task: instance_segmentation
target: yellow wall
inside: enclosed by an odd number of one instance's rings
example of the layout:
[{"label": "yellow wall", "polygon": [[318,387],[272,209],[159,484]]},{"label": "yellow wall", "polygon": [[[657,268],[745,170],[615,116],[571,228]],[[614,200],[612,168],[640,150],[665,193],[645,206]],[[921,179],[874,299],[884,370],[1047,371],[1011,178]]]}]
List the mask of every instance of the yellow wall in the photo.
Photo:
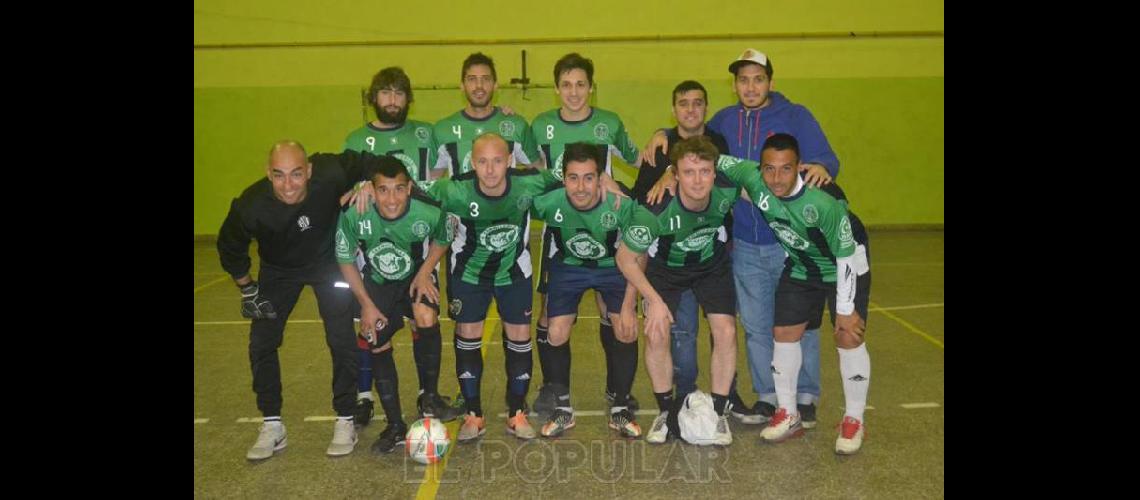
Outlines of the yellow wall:
[{"label": "yellow wall", "polygon": [[[216,234],[232,197],[261,175],[270,143],[285,137],[301,140],[311,151],[338,151],[346,134],[372,116],[360,103],[360,91],[381,66],[403,65],[417,90],[410,117],[432,122],[461,108],[465,102],[457,87],[461,62],[470,52],[481,51],[495,58],[500,82],[497,103],[513,106],[527,118],[559,104],[551,89],[553,63],[566,52],[579,51],[596,65],[594,105],[619,113],[637,144],[643,144],[656,127],[671,126],[670,89],[682,79],[700,80],[710,91],[710,113],[735,102],[727,66],[746,46],[766,52],[775,66],[774,88],[809,108],[820,122],[842,164],[839,181],[851,198],[853,209],[869,224],[943,224],[944,49],[942,3],[890,1],[726,2],[644,2],[582,1],[564,5],[527,2],[315,2],[254,0],[238,2],[195,1],[195,234]],[[544,42],[537,39],[692,35],[685,40]],[[524,93],[506,82],[521,75],[520,51],[527,50],[527,73],[535,87]],[[313,44],[340,41],[339,46],[254,48],[242,44]],[[629,181],[636,172],[622,165],[617,178]],[[819,37],[823,34],[856,32],[851,38]],[[808,33],[804,39],[788,39],[787,33]],[[347,46],[358,42],[381,42],[377,45]],[[422,45],[392,45],[412,40]],[[725,40],[731,34],[749,35]]]}]

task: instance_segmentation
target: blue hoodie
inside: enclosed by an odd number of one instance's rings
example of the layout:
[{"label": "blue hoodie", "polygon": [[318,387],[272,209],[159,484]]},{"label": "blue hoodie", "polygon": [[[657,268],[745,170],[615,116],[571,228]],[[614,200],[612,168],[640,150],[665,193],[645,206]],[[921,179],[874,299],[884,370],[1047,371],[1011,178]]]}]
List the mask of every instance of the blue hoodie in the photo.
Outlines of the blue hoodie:
[{"label": "blue hoodie", "polygon": [[[787,133],[795,137],[799,144],[802,163],[816,163],[824,165],[833,179],[838,176],[839,162],[818,123],[806,107],[791,102],[777,91],[768,94],[769,106],[749,111],[740,103],[722,109],[707,123],[707,127],[724,136],[728,143],[731,155],[759,162],[761,148],[767,137],[779,133]],[[750,243],[762,245],[778,243],[775,236],[757,208],[743,198],[736,202],[733,212],[733,237]]]}]

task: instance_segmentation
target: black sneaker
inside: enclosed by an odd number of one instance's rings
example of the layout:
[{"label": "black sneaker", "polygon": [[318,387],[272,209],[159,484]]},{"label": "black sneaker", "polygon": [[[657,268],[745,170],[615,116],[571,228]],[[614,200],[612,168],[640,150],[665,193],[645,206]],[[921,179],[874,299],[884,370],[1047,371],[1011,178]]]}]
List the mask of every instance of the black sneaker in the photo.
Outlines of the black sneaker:
[{"label": "black sneaker", "polygon": [[728,401],[731,406],[730,411],[731,415],[744,424],[748,424],[752,425],[761,424],[767,422],[769,418],[760,415],[756,409],[744,404],[738,393],[734,391],[729,396]]},{"label": "black sneaker", "polygon": [[362,398],[357,400],[355,409],[353,414],[355,427],[366,427],[370,422],[374,414],[374,405],[372,400],[367,398]]},{"label": "black sneaker", "polygon": [[419,396],[417,400],[417,409],[420,417],[431,416],[444,422],[448,422],[453,420],[464,413],[462,409],[451,406],[446,403],[440,395],[425,393]]},{"label": "black sneaker", "polygon": [[[634,414],[638,411],[639,407],[639,403],[633,394],[629,394],[626,405],[630,412]],[[608,391],[605,391],[605,398],[609,407],[613,407],[616,394]]]},{"label": "black sneaker", "polygon": [[817,423],[816,414],[816,405],[813,403],[808,405],[797,404],[797,409],[801,418],[801,424],[803,428],[808,429],[815,427]]},{"label": "black sneaker", "polygon": [[377,454],[383,454],[390,453],[400,446],[405,444],[405,438],[407,431],[407,426],[402,422],[390,424],[382,431],[378,438],[371,446],[372,453]]},{"label": "black sneaker", "polygon": [[532,411],[531,415],[537,419],[543,421],[550,417],[554,411],[557,403],[555,391],[551,384],[543,384],[535,398],[531,406]]},{"label": "black sneaker", "polygon": [[776,406],[770,403],[763,401],[757,401],[753,407],[753,411],[762,418],[762,423],[766,423],[769,422],[776,411]]}]

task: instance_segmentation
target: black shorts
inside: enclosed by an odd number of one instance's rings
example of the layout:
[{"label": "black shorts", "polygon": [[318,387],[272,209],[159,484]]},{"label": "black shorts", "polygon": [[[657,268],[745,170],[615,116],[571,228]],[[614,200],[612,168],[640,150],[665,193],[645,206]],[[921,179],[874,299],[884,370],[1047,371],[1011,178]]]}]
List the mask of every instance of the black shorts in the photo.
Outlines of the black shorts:
[{"label": "black shorts", "polygon": [[[834,328],[836,313],[836,284],[817,281],[809,281],[793,279],[786,272],[782,275],[776,291],[774,326],[788,326],[801,324],[807,322],[806,330],[818,329],[821,325],[823,308],[826,302],[830,315],[831,323]],[[865,274],[857,276],[854,302],[855,310],[866,322],[868,319],[868,309],[871,281],[871,274],[869,270]]]},{"label": "black shorts", "polygon": [[449,311],[452,319],[458,323],[476,323],[485,320],[493,296],[496,302],[500,317],[504,323],[529,325],[531,321],[533,296],[532,291],[532,278],[521,279],[508,285],[496,286],[491,284],[475,285],[464,282],[458,277],[453,277],[448,284]]},{"label": "black shorts", "polygon": [[671,313],[675,314],[683,292],[687,289],[692,289],[705,314],[724,314],[736,316],[736,295],[731,263],[728,253],[724,252],[722,256],[703,265],[681,268],[673,268],[657,264],[651,260],[647,268],[646,273],[649,282],[666,303]]},{"label": "black shorts", "polygon": [[[408,279],[380,284],[369,278],[364,279],[365,287],[370,299],[388,320],[387,324],[377,335],[376,346],[381,346],[387,343],[405,324],[404,318],[409,318],[414,322],[414,314],[409,293],[412,277]],[[431,302],[425,297],[420,298],[420,303],[427,305],[433,309],[438,317],[439,305]],[[433,279],[438,285],[438,281],[433,272]]]}]

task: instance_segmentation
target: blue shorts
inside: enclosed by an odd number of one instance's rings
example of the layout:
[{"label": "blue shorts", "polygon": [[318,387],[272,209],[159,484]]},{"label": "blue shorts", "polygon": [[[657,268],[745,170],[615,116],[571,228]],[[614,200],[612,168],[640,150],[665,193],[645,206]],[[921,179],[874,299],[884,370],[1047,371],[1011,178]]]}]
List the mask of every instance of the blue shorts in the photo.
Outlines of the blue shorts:
[{"label": "blue shorts", "polygon": [[449,316],[458,323],[476,323],[485,320],[492,296],[496,301],[500,317],[504,323],[530,325],[533,299],[532,292],[532,278],[529,277],[504,286],[484,285],[474,285],[467,283],[457,277],[448,281]]},{"label": "blue shorts", "polygon": [[550,263],[549,282],[547,298],[547,317],[553,317],[572,314],[577,314],[582,295],[588,289],[593,289],[602,296],[608,313],[621,313],[627,282],[618,267],[606,268],[589,268],[565,264],[553,258]]}]

